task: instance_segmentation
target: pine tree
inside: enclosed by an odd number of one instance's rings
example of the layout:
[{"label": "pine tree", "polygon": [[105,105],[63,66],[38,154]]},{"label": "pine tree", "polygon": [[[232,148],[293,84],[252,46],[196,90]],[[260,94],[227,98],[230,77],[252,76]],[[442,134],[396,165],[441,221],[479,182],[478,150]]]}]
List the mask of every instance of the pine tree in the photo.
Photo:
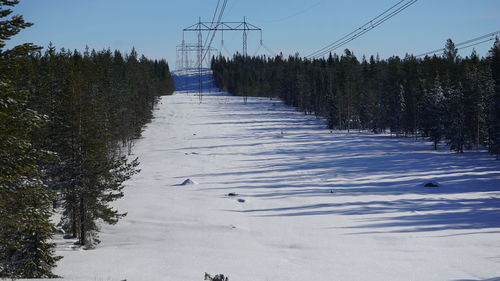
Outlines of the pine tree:
[{"label": "pine tree", "polygon": [[405,107],[404,88],[401,82],[401,61],[399,57],[392,57],[389,58],[383,81],[383,89],[382,93],[387,107],[388,113],[387,117],[391,133],[395,133],[397,135],[401,132],[403,121]]},{"label": "pine tree", "polygon": [[447,61],[452,62],[452,63],[456,61],[458,53],[458,49],[456,48],[454,43],[451,39],[447,39],[444,50],[443,56]]},{"label": "pine tree", "polygon": [[493,79],[495,87],[494,94],[491,99],[490,122],[490,149],[491,153],[496,154],[498,160],[500,157],[500,41],[497,37],[495,43],[493,47],[490,51],[490,63],[492,74]]},{"label": "pine tree", "polygon": [[37,163],[49,155],[33,147],[32,132],[42,124],[45,118],[33,110],[27,107],[27,92],[17,87],[19,77],[15,74],[21,64],[20,59],[38,48],[30,44],[17,46],[10,50],[5,50],[5,41],[9,39],[31,24],[24,21],[23,17],[18,15],[9,17],[13,11],[5,7],[15,6],[19,1],[0,0],[0,18],[4,19],[0,24],[0,278],[37,278],[54,277],[52,271],[59,257],[54,257],[54,245],[49,242],[55,227],[50,223],[52,197],[43,181],[43,171]]},{"label": "pine tree", "polygon": [[480,145],[487,143],[488,134],[487,123],[487,101],[492,95],[494,91],[494,87],[490,69],[482,67],[477,57],[473,52],[473,55],[469,61],[465,68],[465,77],[463,81],[464,95],[464,111],[465,117],[464,132],[466,145],[469,149],[473,145],[478,149]]},{"label": "pine tree", "polygon": [[420,65],[418,60],[413,56],[407,55],[403,63],[403,67],[404,77],[403,84],[405,91],[405,103],[404,128],[405,134],[412,134],[417,137],[418,132],[419,114],[420,116],[419,105],[422,100],[423,92],[423,88],[422,75],[419,68]]},{"label": "pine tree", "polygon": [[441,83],[437,76],[431,89],[425,91],[423,99],[422,118],[421,122],[422,130],[430,139],[433,143],[435,151],[436,150],[440,141],[441,141],[444,135],[443,115],[444,93],[442,88]]},{"label": "pine tree", "polygon": [[397,134],[395,135],[399,135],[404,127],[404,120],[406,108],[406,103],[404,94],[405,92],[403,85],[399,85],[399,92],[395,97],[394,106],[394,110],[392,114],[391,121],[391,132],[393,132]]},{"label": "pine tree", "polygon": [[459,84],[455,86],[447,86],[445,90],[447,98],[446,103],[445,115],[447,120],[446,132],[448,141],[448,145],[450,145],[450,149],[463,154],[465,142],[464,127],[465,123],[464,104],[464,95],[462,86],[459,82]]},{"label": "pine tree", "polygon": [[294,55],[285,60],[281,55],[272,59],[248,58],[245,65],[239,56],[229,59],[219,56],[212,61],[212,66],[218,87],[237,95],[244,95],[247,88],[242,86],[245,72],[251,69],[250,87],[257,90],[250,94],[261,95],[262,89],[270,85],[274,95],[282,98],[286,104],[297,107],[307,114],[312,113],[327,118],[327,126],[332,129],[370,129],[374,132],[384,132],[388,127],[396,134],[412,134],[430,138],[434,144],[435,150],[441,141],[445,141],[459,151],[471,148],[474,143],[476,147],[489,142],[492,153],[500,153],[500,129],[498,111],[498,89],[494,91],[494,82],[498,86],[498,61],[495,57],[498,41],[492,50],[488,59],[480,58],[474,53],[468,58],[462,59],[458,54],[458,50],[452,40],[447,40],[442,56],[433,56],[420,59],[408,54],[403,61],[396,56],[386,60],[370,57],[369,62],[364,58],[359,62],[350,50],[345,50],[342,56],[331,54],[326,58],[309,60]]}]

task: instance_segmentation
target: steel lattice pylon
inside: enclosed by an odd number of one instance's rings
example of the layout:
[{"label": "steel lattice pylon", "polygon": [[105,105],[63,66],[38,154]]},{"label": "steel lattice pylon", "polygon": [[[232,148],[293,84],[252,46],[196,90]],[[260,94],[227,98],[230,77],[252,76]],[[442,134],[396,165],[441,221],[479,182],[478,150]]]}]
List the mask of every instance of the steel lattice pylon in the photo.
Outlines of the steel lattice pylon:
[{"label": "steel lattice pylon", "polygon": [[[203,32],[214,32],[212,36],[214,36],[217,31],[241,31],[243,35],[242,53],[243,57],[248,55],[248,48],[247,43],[248,33],[252,31],[256,31],[260,32],[261,45],[262,43],[262,29],[246,21],[246,19],[241,22],[202,22],[200,18],[199,22],[183,29],[183,39],[181,45],[177,46],[178,58],[179,62],[177,64],[182,69],[190,68],[188,61],[188,52],[197,52],[197,67],[202,67],[205,59],[208,53],[215,50],[208,46],[203,46]],[[197,44],[187,44],[185,41],[185,32],[197,32]]]},{"label": "steel lattice pylon", "polygon": [[[196,52],[197,61],[196,64],[196,68],[198,68],[199,80],[199,92],[200,104],[202,100],[203,82],[202,80],[203,66],[206,57],[210,58],[210,52],[216,50],[216,49],[211,48],[211,43],[215,36],[217,31],[221,31],[223,35],[223,31],[241,31],[243,35],[242,54],[245,59],[248,54],[247,42],[249,32],[256,31],[260,32],[260,44],[263,45],[262,36],[262,29],[246,21],[246,17],[242,22],[202,22],[200,17],[198,22],[184,29],[183,30],[182,41],[181,45],[177,46],[177,65],[178,69],[186,69],[193,68],[189,60],[189,53]],[[195,32],[197,35],[197,43],[191,44],[186,43],[185,38],[185,32]],[[203,43],[203,32],[207,33],[205,45]],[[210,42],[207,44],[209,37],[211,33]],[[207,61],[207,66],[210,64]],[[222,44],[224,42],[222,38]]]}]

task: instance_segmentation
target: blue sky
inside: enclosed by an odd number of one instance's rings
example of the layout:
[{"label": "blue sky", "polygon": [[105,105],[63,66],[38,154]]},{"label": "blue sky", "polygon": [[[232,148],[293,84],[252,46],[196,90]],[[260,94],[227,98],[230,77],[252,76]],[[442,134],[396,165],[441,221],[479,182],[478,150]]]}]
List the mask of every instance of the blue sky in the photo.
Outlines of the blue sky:
[{"label": "blue sky", "polygon": [[[46,47],[50,40],[58,48],[83,49],[87,44],[90,48],[101,49],[105,48],[118,49],[127,52],[134,46],[140,53],[152,58],[165,58],[174,67],[176,56],[175,47],[182,40],[182,29],[198,21],[200,15],[204,21],[210,21],[218,0],[185,0],[179,1],[163,0],[22,0],[14,11],[35,24],[12,40],[11,45],[29,41]],[[241,21],[245,15],[249,22],[263,29],[264,43],[275,52],[282,52],[287,55],[297,53],[304,56],[334,41],[358,27],[394,4],[397,0],[229,0],[223,20],[228,21]],[[358,56],[376,54],[383,58],[395,55],[403,56],[407,53],[417,54],[443,47],[446,39],[451,38],[457,43],[492,32],[500,30],[500,0],[419,0],[418,2],[375,29],[338,50],[349,48]],[[230,52],[241,51],[242,33],[225,33],[225,46]],[[248,53],[252,54],[260,47],[257,33],[249,36]],[[475,48],[484,56],[492,44],[486,43]],[[220,49],[220,37],[218,35],[212,45]],[[187,41],[196,41],[195,34],[186,34]],[[471,48],[461,54],[470,54]]]}]

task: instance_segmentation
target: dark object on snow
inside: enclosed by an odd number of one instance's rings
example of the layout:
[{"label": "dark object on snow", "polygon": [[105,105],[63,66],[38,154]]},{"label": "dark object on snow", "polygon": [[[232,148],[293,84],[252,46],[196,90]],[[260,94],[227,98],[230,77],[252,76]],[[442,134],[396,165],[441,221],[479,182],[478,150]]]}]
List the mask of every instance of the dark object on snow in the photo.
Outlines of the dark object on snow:
[{"label": "dark object on snow", "polygon": [[232,196],[236,196],[239,194],[235,193],[231,192],[232,193],[228,193],[227,196],[234,197]]},{"label": "dark object on snow", "polygon": [[241,203],[244,203],[245,201],[245,199],[238,199],[237,201]]},{"label": "dark object on snow", "polygon": [[227,276],[226,278],[223,274],[217,274],[219,275],[215,275],[212,280],[215,281],[227,281],[229,280]]},{"label": "dark object on snow", "polygon": [[193,185],[198,184],[196,182],[190,179],[186,179],[181,185],[182,186],[191,185]]},{"label": "dark object on snow", "polygon": [[435,182],[430,182],[428,183],[427,183],[423,186],[426,187],[439,187],[439,184]]},{"label": "dark object on snow", "polygon": [[228,277],[227,277],[222,274],[218,274],[213,277],[211,277],[211,275],[205,272],[204,279],[204,280],[213,281],[229,281]]}]

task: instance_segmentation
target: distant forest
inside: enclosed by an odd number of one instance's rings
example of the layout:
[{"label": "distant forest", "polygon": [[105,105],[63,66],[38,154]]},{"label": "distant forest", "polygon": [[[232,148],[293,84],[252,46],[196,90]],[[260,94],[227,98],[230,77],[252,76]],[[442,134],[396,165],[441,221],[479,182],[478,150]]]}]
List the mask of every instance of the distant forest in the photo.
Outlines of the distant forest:
[{"label": "distant forest", "polygon": [[500,44],[498,37],[487,57],[479,57],[474,50],[471,55],[463,58],[457,55],[457,49],[451,40],[447,40],[443,55],[420,58],[410,55],[403,58],[395,56],[382,60],[374,56],[359,59],[347,48],[341,56],[334,54],[326,58],[310,60],[295,55],[284,59],[282,55],[274,57],[245,57],[238,55],[228,59],[222,56],[214,57],[211,63],[216,85],[225,91],[242,96],[253,96],[276,97],[306,113],[326,118],[330,129],[343,130],[369,130],[375,133],[389,132],[399,136],[419,136],[428,138],[433,142],[435,150],[443,141],[453,150],[459,152],[469,149],[487,146],[490,152],[498,156],[500,152]]},{"label": "distant forest", "polygon": [[60,257],[55,256],[54,245],[50,240],[56,229],[51,221],[54,207],[62,209],[62,219],[58,228],[63,230],[66,238],[76,238],[78,246],[91,249],[98,241],[99,221],[114,224],[124,215],[110,206],[111,202],[122,197],[123,182],[137,172],[138,160],[127,158],[134,141],[141,133],[143,126],[151,120],[153,110],[160,96],[172,94],[174,87],[168,64],[163,60],[151,60],[137,54],[134,49],[128,54],[107,50],[98,51],[87,49],[83,52],[62,49],[58,51],[51,45],[42,52],[40,47],[27,43],[6,50],[5,41],[33,24],[25,22],[22,16],[10,16],[12,10],[7,7],[16,5],[18,1],[0,0],[0,115],[0,278],[35,278],[54,277],[52,270]]}]

